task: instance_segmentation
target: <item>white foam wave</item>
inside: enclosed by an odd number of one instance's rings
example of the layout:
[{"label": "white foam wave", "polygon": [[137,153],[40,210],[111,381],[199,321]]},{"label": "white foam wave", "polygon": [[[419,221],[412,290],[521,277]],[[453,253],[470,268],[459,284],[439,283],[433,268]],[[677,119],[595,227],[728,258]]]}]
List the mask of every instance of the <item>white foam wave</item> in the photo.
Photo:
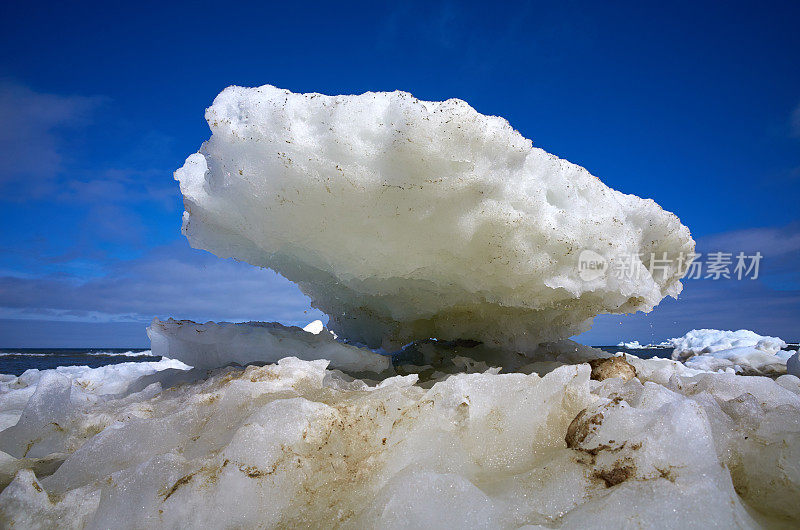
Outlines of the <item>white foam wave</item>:
[{"label": "white foam wave", "polygon": [[0,353],[0,357],[11,356],[44,357],[72,355],[75,356],[85,355],[90,356],[122,356],[127,357],[154,356],[150,349],[141,351],[131,350],[123,352],[101,351],[82,351],[70,352],[56,351],[48,353],[36,352],[26,352],[22,351],[16,352],[4,352]]}]

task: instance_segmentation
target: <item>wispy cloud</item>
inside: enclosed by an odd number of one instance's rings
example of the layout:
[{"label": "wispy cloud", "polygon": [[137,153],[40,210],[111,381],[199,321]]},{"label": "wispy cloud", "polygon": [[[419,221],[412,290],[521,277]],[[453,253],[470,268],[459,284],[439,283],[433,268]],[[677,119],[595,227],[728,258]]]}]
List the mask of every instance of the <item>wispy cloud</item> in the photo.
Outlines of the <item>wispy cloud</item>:
[{"label": "wispy cloud", "polygon": [[750,329],[762,334],[778,336],[792,342],[800,339],[798,324],[800,311],[800,221],[783,226],[746,229],[705,236],[698,239],[698,251],[704,254],[718,251],[751,255],[759,251],[762,255],[758,279],[684,280],[684,289],[678,300],[666,299],[649,314],[639,313],[628,315],[602,315],[596,319],[592,330],[578,337],[579,341],[589,344],[615,344],[622,340],[638,340],[642,342],[657,342],[684,334],[692,329],[701,328],[730,329]]},{"label": "wispy cloud", "polygon": [[148,169],[142,170],[132,169],[113,168],[100,171],[88,178],[74,178],[64,183],[57,192],[56,197],[60,201],[85,204],[95,202],[123,202],[127,203],[148,202],[168,206],[172,204],[179,196],[177,183],[173,181],[169,172],[157,169]]},{"label": "wispy cloud", "polygon": [[722,251],[733,252],[740,251],[752,253],[758,251],[770,258],[776,258],[800,251],[800,221],[781,227],[765,227],[739,230],[702,237],[698,241],[698,249],[702,251]]},{"label": "wispy cloud", "polygon": [[272,320],[292,324],[301,323],[322,317],[321,313],[310,309],[309,301],[296,286],[273,272],[231,260],[223,260],[205,252],[190,249],[185,241],[158,248],[139,259],[119,263],[109,268],[105,276],[87,280],[62,275],[38,278],[0,277],[0,318],[63,319],[93,321],[149,320],[154,316],[184,318],[199,320]]},{"label": "wispy cloud", "polygon": [[3,118],[0,128],[0,185],[25,183],[23,187],[14,187],[14,193],[39,193],[48,188],[49,183],[62,169],[67,149],[66,134],[74,133],[86,126],[93,111],[106,100],[102,97],[92,96],[67,96],[38,92],[24,86],[7,81],[0,81],[0,114]]},{"label": "wispy cloud", "polygon": [[[180,196],[172,175],[174,160],[171,137],[156,130],[138,130],[129,123],[121,109],[105,96],[67,95],[39,92],[21,84],[0,80],[0,193],[0,202],[5,203],[5,228],[15,236],[4,239],[8,252],[0,258],[0,268],[19,278],[32,268],[40,273],[53,262],[80,261],[72,270],[97,269],[103,265],[88,262],[139,254],[152,243],[165,241],[159,225],[174,219],[170,228],[177,229],[180,217]],[[34,218],[26,216],[30,211],[42,214]],[[116,125],[112,130],[107,125],[112,122]]]}]

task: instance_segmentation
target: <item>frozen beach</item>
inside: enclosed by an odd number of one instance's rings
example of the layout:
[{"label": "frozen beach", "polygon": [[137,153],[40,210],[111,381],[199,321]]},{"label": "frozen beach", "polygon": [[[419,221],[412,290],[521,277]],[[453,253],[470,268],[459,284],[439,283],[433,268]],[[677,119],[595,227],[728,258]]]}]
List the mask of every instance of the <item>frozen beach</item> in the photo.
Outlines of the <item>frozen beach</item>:
[{"label": "frozen beach", "polygon": [[[32,371],[0,381],[1,432],[0,515],[6,527],[49,527],[339,526],[344,527],[582,527],[639,525],[649,527],[712,524],[736,528],[791,527],[798,523],[794,501],[800,493],[799,443],[800,379],[790,374],[772,378],[696,370],[670,359],[639,359],[628,354],[609,365],[602,351],[577,346],[534,359],[510,374],[468,355],[485,358],[478,345],[420,344],[415,354],[425,365],[406,364],[359,379],[330,368],[328,360],[306,361],[289,356],[266,366],[192,369],[176,360],[120,364],[96,368]],[[293,327],[294,340],[303,341],[309,333]]]},{"label": "frozen beach", "polygon": [[[60,352],[70,366],[31,365],[0,377],[0,526],[17,528],[286,527],[399,528],[586,528],[653,527],[792,528],[800,524],[800,368],[796,350],[781,338],[744,330],[696,329],[653,345],[630,340],[599,349],[572,341],[600,315],[652,311],[665,297],[677,298],[696,245],[682,221],[653,201],[613,190],[585,169],[537,148],[502,118],[483,115],[462,100],[422,101],[404,92],[370,92],[355,96],[299,94],[269,86],[225,88],[205,114],[213,136],[174,173],[184,199],[183,232],[194,247],[276,271],[295,283],[329,319],[298,327],[272,322],[204,322],[155,318],[147,329],[150,350]],[[53,363],[56,354],[8,351],[8,362]]]}]

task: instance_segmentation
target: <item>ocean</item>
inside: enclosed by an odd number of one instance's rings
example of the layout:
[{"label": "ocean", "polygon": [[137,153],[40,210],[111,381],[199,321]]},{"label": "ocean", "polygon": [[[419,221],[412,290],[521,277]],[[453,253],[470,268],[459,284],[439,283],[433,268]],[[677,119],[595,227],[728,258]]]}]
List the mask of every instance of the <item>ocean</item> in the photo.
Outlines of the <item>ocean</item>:
[{"label": "ocean", "polygon": [[674,349],[670,347],[648,348],[627,348],[620,346],[596,346],[594,347],[610,353],[625,352],[643,359],[656,358],[665,358],[669,359]]},{"label": "ocean", "polygon": [[29,369],[51,369],[61,366],[85,366],[96,368],[101,366],[129,362],[159,361],[162,357],[150,355],[150,349],[138,348],[0,348],[0,374],[9,374],[17,376]]},{"label": "ocean", "polygon": [[[51,369],[61,366],[87,366],[91,368],[96,368],[101,366],[129,362],[148,362],[159,361],[162,357],[151,355],[150,350],[142,348],[5,348],[0,350],[0,374],[9,374],[18,376],[28,369]],[[669,358],[672,352],[672,348],[657,348],[629,349],[618,346],[598,346],[598,348],[611,353],[622,351],[643,358],[661,357]]]}]

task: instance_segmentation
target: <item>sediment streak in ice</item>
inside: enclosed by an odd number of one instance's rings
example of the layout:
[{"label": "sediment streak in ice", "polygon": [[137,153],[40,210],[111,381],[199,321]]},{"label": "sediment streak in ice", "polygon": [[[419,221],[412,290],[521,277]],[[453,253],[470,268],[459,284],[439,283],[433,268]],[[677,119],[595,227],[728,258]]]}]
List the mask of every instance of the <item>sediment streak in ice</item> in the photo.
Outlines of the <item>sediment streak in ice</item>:
[{"label": "sediment streak in ice", "polygon": [[[273,269],[297,283],[317,307],[330,315],[329,327],[341,337],[372,346],[397,346],[418,339],[475,339],[488,345],[525,350],[587,330],[595,314],[649,311],[666,295],[676,296],[681,290],[679,266],[682,252],[684,263],[695,246],[686,227],[652,201],[612,190],[585,169],[535,147],[502,118],[480,114],[463,101],[424,102],[402,92],[338,96],[293,93],[270,86],[256,88],[228,87],[205,113],[213,135],[176,173],[185,203],[183,230],[192,246]],[[606,265],[602,274],[580,278],[577,260],[584,249]],[[659,261],[652,274],[638,266],[653,255]]]}]

